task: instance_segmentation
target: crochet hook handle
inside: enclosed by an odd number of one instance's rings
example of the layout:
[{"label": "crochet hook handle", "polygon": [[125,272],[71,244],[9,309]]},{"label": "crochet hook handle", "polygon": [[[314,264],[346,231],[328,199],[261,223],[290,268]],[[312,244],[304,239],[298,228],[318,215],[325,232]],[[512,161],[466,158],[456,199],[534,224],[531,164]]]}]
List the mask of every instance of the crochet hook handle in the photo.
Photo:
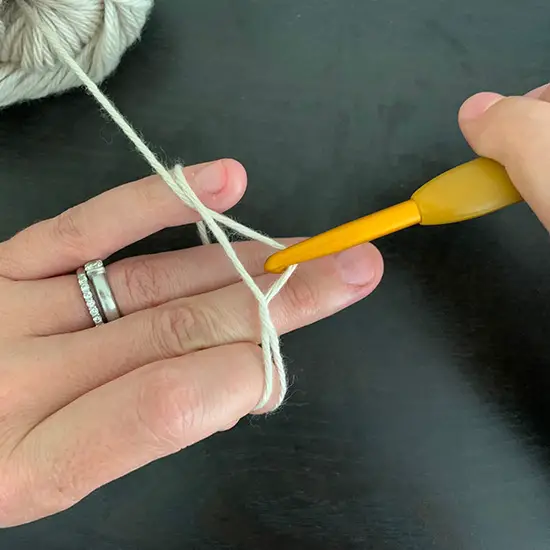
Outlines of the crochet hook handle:
[{"label": "crochet hook handle", "polygon": [[273,273],[281,273],[288,267],[338,252],[415,225],[437,225],[455,223],[483,216],[522,201],[522,197],[513,185],[504,168],[500,164],[485,158],[479,158],[454,168],[428,182],[414,193],[410,200],[351,222],[278,252],[271,256],[265,264],[265,271]]}]

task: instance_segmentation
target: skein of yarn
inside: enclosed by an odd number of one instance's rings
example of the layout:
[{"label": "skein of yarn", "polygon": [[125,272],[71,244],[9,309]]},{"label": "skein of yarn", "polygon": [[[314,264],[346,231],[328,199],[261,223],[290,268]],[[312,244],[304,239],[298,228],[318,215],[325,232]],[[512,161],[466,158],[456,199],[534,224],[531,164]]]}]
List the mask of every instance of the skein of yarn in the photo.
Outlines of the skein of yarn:
[{"label": "skein of yarn", "polygon": [[28,100],[32,100],[63,92],[82,85],[80,79],[59,58],[46,37],[47,33],[54,30],[64,48],[94,82],[100,83],[116,69],[124,53],[139,37],[155,0],[0,0],[0,107]]}]

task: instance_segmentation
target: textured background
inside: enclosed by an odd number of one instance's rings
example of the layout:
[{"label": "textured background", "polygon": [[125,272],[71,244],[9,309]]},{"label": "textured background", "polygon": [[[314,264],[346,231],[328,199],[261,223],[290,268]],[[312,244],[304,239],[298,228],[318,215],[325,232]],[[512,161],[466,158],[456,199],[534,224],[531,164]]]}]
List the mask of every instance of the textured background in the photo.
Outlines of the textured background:
[{"label": "textured background", "polygon": [[[410,230],[379,242],[386,259],[386,278],[373,297],[338,316],[283,339],[296,385],[289,405],[273,418],[242,422],[238,428],[133,474],[101,490],[70,511],[33,525],[0,532],[2,550],[169,550],[190,549],[547,550],[550,546],[550,505],[549,252],[547,235],[524,205],[460,226]],[[417,0],[231,0],[159,0],[143,40],[105,87],[119,106],[166,158],[192,163],[232,155],[249,169],[250,189],[235,213],[243,222],[276,236],[308,235],[403,199],[425,180],[472,156],[457,128],[456,112],[463,99],[482,88],[518,94],[547,81],[550,58],[550,10],[543,0]],[[84,93],[76,93],[0,112],[0,238],[111,187],[149,172],[144,164]],[[167,231],[125,252],[157,251],[197,243],[192,230]]]}]

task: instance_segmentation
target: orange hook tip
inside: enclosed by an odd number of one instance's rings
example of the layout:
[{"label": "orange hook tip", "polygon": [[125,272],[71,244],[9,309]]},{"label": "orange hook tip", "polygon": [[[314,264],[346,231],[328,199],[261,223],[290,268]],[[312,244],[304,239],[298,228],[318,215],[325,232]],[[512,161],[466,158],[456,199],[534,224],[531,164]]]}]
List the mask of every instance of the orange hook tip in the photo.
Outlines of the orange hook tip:
[{"label": "orange hook tip", "polygon": [[290,266],[333,254],[379,238],[420,223],[421,217],[418,207],[414,201],[410,200],[348,223],[283,250],[272,255],[265,264],[265,272],[280,274]]}]

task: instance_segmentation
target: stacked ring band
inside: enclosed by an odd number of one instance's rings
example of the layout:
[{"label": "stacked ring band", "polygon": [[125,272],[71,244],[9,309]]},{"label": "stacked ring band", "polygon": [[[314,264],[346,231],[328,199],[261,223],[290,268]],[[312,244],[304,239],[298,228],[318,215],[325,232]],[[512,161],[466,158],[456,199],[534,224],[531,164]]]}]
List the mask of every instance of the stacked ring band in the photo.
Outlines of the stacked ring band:
[{"label": "stacked ring band", "polygon": [[86,306],[95,326],[99,326],[105,323],[111,322],[119,319],[121,315],[108,280],[106,270],[101,260],[96,260],[88,263],[77,271],[77,278]]}]

